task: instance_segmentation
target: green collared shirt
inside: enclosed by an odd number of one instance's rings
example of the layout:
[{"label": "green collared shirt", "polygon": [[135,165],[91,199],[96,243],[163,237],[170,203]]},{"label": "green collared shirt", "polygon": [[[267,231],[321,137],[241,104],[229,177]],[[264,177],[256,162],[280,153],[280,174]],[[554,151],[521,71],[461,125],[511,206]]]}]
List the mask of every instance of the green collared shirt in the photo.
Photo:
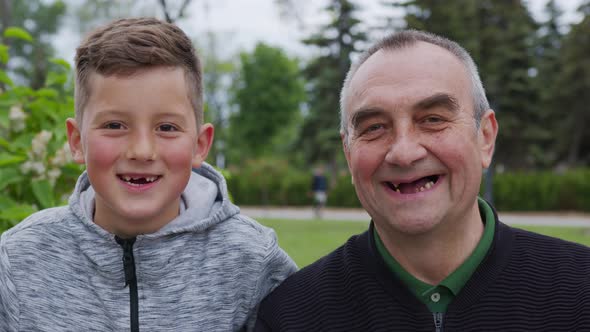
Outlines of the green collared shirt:
[{"label": "green collared shirt", "polygon": [[392,256],[385,247],[375,229],[374,236],[377,249],[391,271],[397,275],[408,288],[412,291],[414,295],[428,307],[431,312],[446,312],[447,307],[458,294],[485,257],[492,243],[495,226],[495,221],[493,212],[490,206],[482,199],[478,197],[478,204],[481,216],[485,225],[483,234],[478,244],[472,253],[460,266],[437,285],[431,285],[419,280],[406,271]]}]

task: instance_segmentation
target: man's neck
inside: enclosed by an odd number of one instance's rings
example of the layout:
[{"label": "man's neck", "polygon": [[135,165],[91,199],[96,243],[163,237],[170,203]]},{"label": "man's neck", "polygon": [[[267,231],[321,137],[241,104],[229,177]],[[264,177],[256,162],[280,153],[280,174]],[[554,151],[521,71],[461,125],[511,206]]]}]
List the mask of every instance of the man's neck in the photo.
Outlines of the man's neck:
[{"label": "man's neck", "polygon": [[480,216],[477,203],[464,218],[458,218],[441,222],[436,228],[427,233],[416,235],[401,234],[388,228],[383,228],[375,223],[375,227],[386,249],[405,270],[416,278],[431,285],[438,284],[459,267],[471,254],[481,239],[484,229],[484,225]]}]

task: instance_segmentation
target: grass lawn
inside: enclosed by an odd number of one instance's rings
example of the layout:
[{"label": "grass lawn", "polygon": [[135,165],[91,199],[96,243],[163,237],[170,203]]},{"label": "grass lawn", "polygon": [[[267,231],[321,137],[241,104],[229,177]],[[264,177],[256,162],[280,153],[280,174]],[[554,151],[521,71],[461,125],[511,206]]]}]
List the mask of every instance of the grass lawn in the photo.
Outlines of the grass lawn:
[{"label": "grass lawn", "polygon": [[[300,268],[305,266],[311,263],[330,252],[341,245],[351,236],[362,232],[366,230],[368,226],[368,222],[338,221],[312,220],[296,220],[258,219],[262,224],[274,228],[278,236],[280,246],[293,258]],[[527,226],[519,226],[517,227],[560,238],[590,246],[590,229],[569,227]]]}]

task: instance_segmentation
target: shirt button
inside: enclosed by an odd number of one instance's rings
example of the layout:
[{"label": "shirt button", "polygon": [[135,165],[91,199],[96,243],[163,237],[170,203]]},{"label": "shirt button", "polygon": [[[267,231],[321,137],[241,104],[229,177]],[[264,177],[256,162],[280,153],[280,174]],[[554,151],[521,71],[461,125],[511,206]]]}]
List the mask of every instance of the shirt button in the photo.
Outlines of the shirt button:
[{"label": "shirt button", "polygon": [[440,300],[440,294],[438,293],[433,293],[430,298],[431,298],[432,301],[436,303],[437,302]]}]

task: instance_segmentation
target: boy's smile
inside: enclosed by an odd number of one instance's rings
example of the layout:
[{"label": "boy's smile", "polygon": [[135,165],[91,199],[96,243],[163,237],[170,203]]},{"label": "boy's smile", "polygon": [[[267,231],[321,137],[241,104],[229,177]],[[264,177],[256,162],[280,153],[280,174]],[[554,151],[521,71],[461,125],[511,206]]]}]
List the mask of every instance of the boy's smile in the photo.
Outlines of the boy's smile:
[{"label": "boy's smile", "polygon": [[94,222],[112,233],[122,236],[130,236],[155,232],[176,217],[179,212],[180,197],[188,182],[193,167],[199,167],[207,155],[211,143],[213,132],[211,125],[204,125],[198,133],[195,115],[188,94],[184,71],[179,68],[156,67],[142,70],[128,76],[104,76],[93,73],[89,80],[91,94],[84,110],[81,125],[72,119],[68,120],[68,135],[75,161],[86,164],[89,179],[96,193]]}]

